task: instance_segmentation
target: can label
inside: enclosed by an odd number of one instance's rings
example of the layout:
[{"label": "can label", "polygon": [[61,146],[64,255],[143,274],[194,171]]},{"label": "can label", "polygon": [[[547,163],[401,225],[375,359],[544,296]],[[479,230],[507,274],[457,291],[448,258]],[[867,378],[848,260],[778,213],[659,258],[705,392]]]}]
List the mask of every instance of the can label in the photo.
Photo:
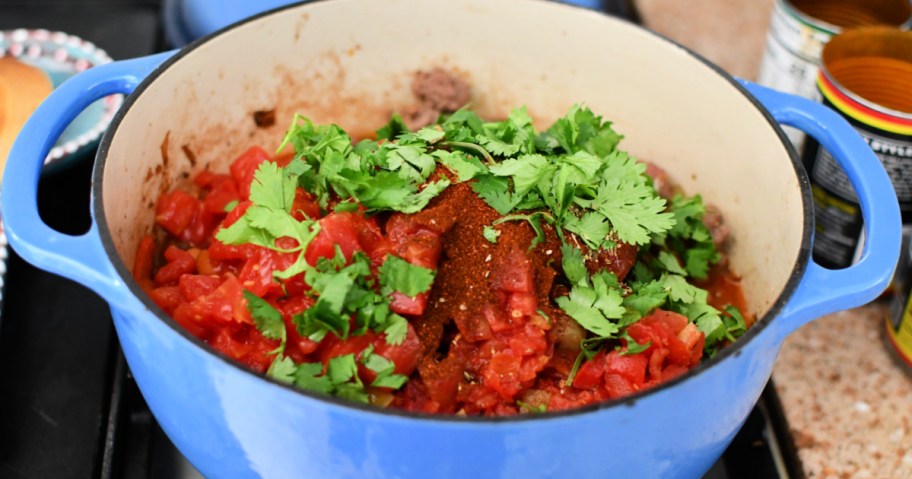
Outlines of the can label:
[{"label": "can label", "polygon": [[[766,41],[766,47],[758,76],[758,83],[771,88],[818,101],[820,97],[815,83],[818,73],[822,48],[836,32],[811,23],[784,0],[778,0],[775,5]],[[800,151],[805,135],[798,130],[786,127],[785,132],[791,141]]]},{"label": "can label", "polygon": [[[812,154],[813,162],[809,172],[815,206],[815,238],[814,251],[815,259],[824,266],[831,268],[844,268],[853,263],[860,250],[863,221],[858,200],[847,176],[829,152],[811,140],[807,151],[817,150]],[[904,218],[912,214],[912,141],[875,133],[859,123],[849,119],[855,128],[870,146],[883,165],[893,184]],[[832,107],[827,100],[824,105]]]},{"label": "can label", "polygon": [[826,29],[819,25],[814,25],[801,17],[799,13],[784,0],[779,0],[775,5],[766,42],[766,49],[761,65],[758,80],[761,84],[778,90],[812,99],[819,99],[816,83],[822,49],[836,32]]},{"label": "can label", "polygon": [[887,340],[893,345],[901,360],[910,367],[912,367],[912,293],[912,255],[910,251],[911,244],[908,237],[904,233],[902,252],[897,271],[893,281],[895,290],[885,322]]}]

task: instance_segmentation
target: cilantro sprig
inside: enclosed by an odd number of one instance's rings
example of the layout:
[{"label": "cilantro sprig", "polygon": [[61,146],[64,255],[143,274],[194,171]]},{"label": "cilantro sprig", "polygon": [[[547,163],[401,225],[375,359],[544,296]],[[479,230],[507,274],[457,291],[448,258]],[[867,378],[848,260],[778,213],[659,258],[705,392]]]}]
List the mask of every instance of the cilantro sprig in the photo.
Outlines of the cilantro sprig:
[{"label": "cilantro sprig", "polygon": [[459,111],[439,125],[445,134],[445,144],[475,144],[499,160],[476,174],[475,192],[493,208],[503,215],[525,211],[546,211],[559,232],[566,230],[576,234],[592,249],[613,248],[616,240],[639,245],[649,244],[653,236],[663,234],[674,226],[673,214],[665,211],[666,203],[653,189],[644,164],[616,148],[621,136],[612,129],[610,122],[605,122],[585,107],[577,105],[546,131],[536,135],[530,117],[524,108],[514,110],[504,122],[484,123],[469,111]]},{"label": "cilantro sprig", "polygon": [[[292,214],[292,210],[298,176],[292,170],[279,168],[274,162],[263,162],[255,172],[250,192],[251,204],[240,218],[228,227],[220,229],[215,235],[216,239],[228,245],[252,244],[286,253],[299,253],[295,263],[284,270],[273,273],[278,278],[289,278],[304,271],[308,267],[304,255],[307,247],[320,231],[319,223],[311,219],[297,220]],[[297,246],[291,249],[284,249],[276,245],[276,240],[283,237],[288,237],[297,241]]]}]

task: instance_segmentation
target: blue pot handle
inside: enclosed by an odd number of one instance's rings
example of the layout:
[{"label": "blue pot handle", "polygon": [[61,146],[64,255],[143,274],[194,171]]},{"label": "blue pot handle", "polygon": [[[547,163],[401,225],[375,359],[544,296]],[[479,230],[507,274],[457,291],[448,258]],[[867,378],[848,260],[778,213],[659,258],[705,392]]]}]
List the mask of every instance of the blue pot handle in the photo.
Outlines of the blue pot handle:
[{"label": "blue pot handle", "polygon": [[9,155],[0,192],[0,213],[9,242],[18,254],[37,267],[74,280],[92,289],[114,305],[121,302],[125,290],[103,247],[95,221],[86,233],[76,236],[60,233],[47,226],[39,216],[37,204],[38,181],[45,158],[62,132],[84,108],[96,101],[112,94],[130,94],[142,80],[174,52],[168,52],[131,60],[116,62],[94,67],[65,81],[35,110],[18,135]]},{"label": "blue pot handle", "polygon": [[848,122],[832,110],[818,103],[799,97],[778,92],[746,81],[741,81],[747,90],[763,104],[776,121],[799,129],[813,137],[830,152],[846,173],[858,197],[864,221],[864,246],[858,262],[844,269],[830,270],[820,266],[811,259],[799,285],[775,323],[784,336],[817,317],[862,305],[876,298],[890,283],[899,258],[901,239],[901,218],[897,198],[890,179],[876,156],[867,144]]}]

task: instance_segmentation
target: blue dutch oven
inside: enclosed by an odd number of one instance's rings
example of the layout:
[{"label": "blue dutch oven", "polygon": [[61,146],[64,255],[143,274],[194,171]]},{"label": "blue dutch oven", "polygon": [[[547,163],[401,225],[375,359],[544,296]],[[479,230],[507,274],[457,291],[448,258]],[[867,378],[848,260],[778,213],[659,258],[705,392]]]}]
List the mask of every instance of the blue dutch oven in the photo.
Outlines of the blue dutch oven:
[{"label": "blue dutch oven", "polygon": [[[900,215],[892,186],[874,154],[844,120],[820,105],[734,79],[682,47],[628,23],[579,8],[529,0],[337,1],[288,6],[250,19],[190,44],[185,50],[95,67],[60,86],[32,117],[13,148],[2,187],[2,213],[11,245],[28,261],[90,287],[109,302],[122,348],[142,393],[166,433],[195,467],[208,477],[402,478],[407,477],[499,478],[522,477],[700,477],[721,454],[751,410],[770,375],[783,339],[792,331],[818,316],[870,302],[888,285],[900,250]],[[362,133],[374,130],[394,110],[410,106],[409,79],[416,70],[439,66],[459,73],[473,84],[473,108],[494,118],[523,103],[543,126],[580,100],[610,119],[626,137],[622,147],[661,166],[686,190],[718,206],[731,230],[730,265],[739,275],[756,322],[744,337],[681,378],[625,399],[562,413],[496,419],[424,416],[363,406],[291,388],[244,369],[185,332],[146,297],[129,273],[139,238],[153,229],[155,198],[202,168],[221,169],[251,144],[275,149],[294,111]],[[36,208],[36,189],[42,161],[60,133],[85,105],[115,92],[129,95],[103,139],[96,159],[92,195],[93,227],[81,237],[59,234],[42,223]],[[808,180],[778,124],[794,125],[817,139],[837,158],[856,190],[864,216],[865,241],[858,263],[840,271],[825,270],[812,261],[813,207]],[[265,110],[275,113],[276,125],[257,125],[250,115]]]}]

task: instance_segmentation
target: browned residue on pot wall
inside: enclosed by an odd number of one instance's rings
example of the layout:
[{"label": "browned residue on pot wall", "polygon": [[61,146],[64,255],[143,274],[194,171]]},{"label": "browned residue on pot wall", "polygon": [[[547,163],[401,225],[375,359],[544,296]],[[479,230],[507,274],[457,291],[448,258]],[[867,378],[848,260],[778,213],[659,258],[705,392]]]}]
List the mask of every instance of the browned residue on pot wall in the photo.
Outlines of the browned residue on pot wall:
[{"label": "browned residue on pot wall", "polygon": [[[160,167],[156,167],[155,173],[162,178],[159,188],[159,196],[164,193],[170,190],[172,182],[169,174],[170,172],[170,162],[169,147],[171,131],[169,130],[164,137],[160,147],[162,160]],[[163,171],[165,174],[161,175]]]}]

